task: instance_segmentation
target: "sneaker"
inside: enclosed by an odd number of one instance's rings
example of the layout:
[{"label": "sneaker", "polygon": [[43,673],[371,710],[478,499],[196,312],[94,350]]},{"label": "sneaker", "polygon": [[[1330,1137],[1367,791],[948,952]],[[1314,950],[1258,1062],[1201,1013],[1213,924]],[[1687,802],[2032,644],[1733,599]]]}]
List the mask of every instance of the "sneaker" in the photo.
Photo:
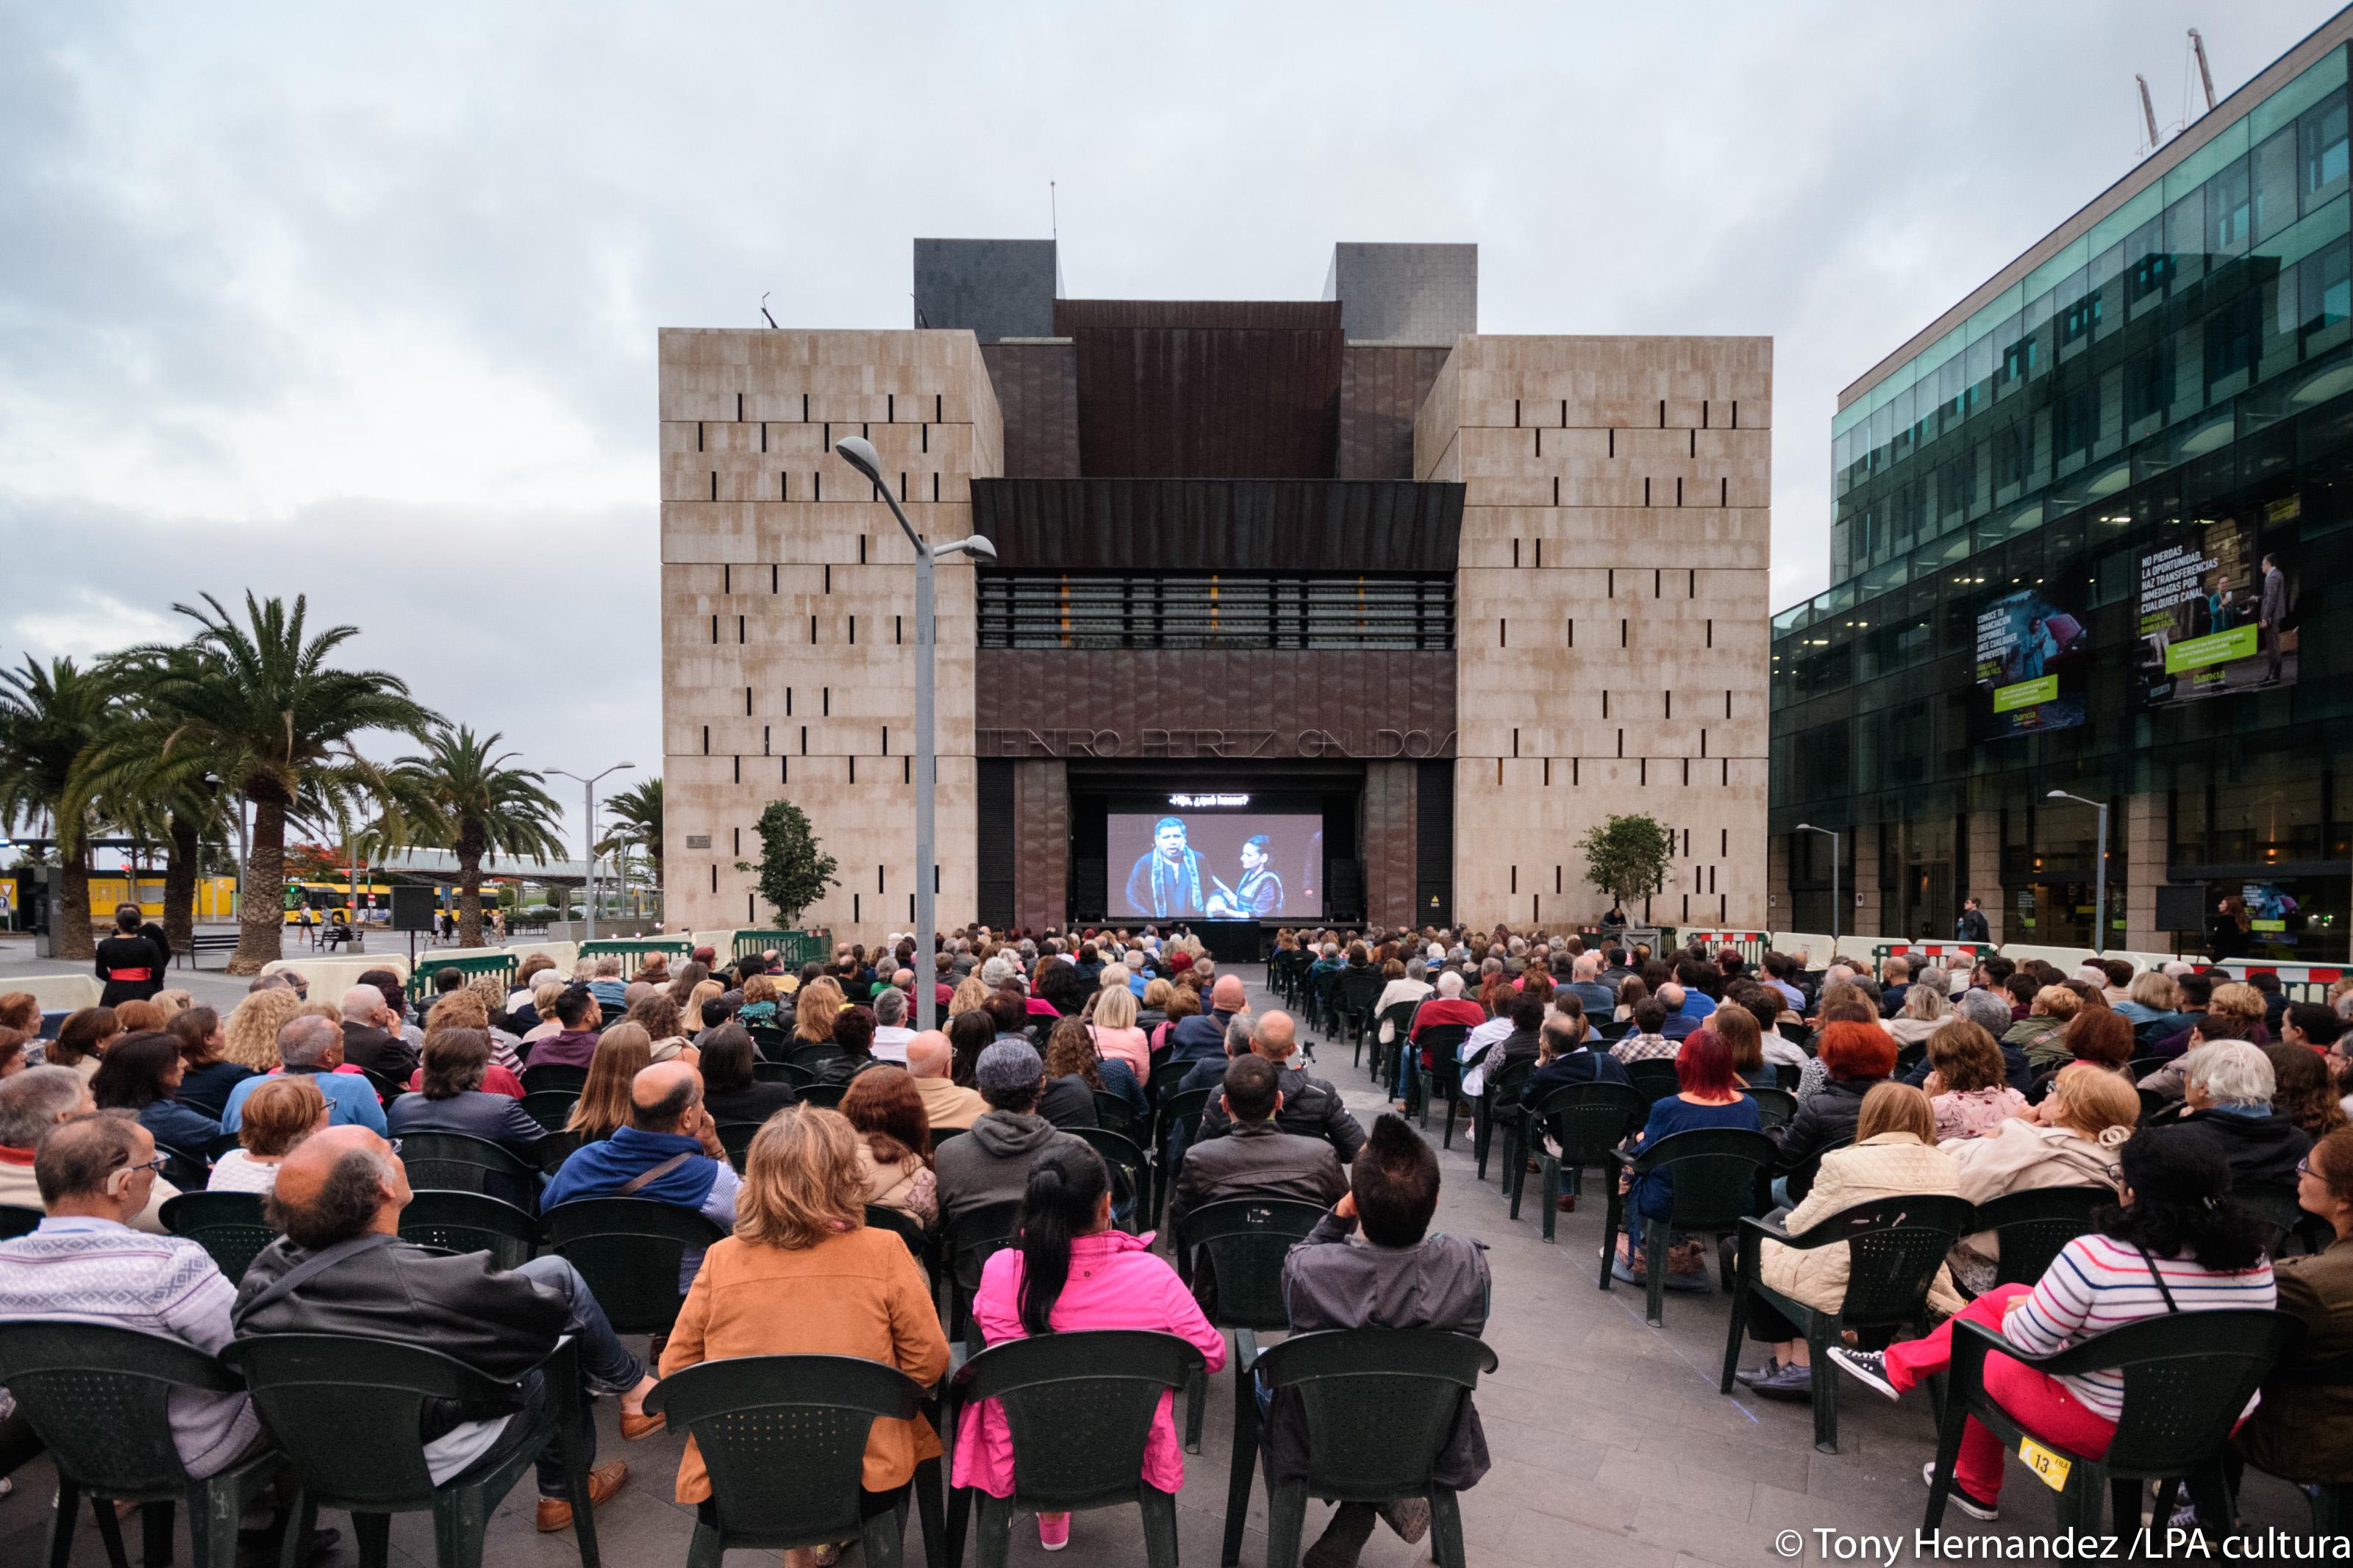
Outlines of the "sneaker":
[{"label": "sneaker", "polygon": [[[1991,1522],[1999,1519],[1998,1503],[1976,1499],[1956,1481],[1948,1489],[1948,1499],[1965,1513],[1981,1521]],[[1933,1487],[1935,1481],[1936,1461],[1930,1460],[1923,1464],[1921,1474],[1924,1482]]]},{"label": "sneaker", "polygon": [[1751,1391],[1763,1397],[1789,1402],[1810,1403],[1812,1389],[1811,1368],[1792,1363],[1775,1363],[1770,1372],[1747,1384]]},{"label": "sneaker", "polygon": [[1857,1351],[1841,1346],[1831,1347],[1828,1353],[1835,1365],[1890,1400],[1900,1400],[1900,1392],[1894,1384],[1888,1374],[1883,1352]]},{"label": "sneaker", "polygon": [[1768,1357],[1768,1361],[1763,1366],[1754,1369],[1745,1369],[1736,1373],[1735,1381],[1741,1385],[1753,1388],[1760,1382],[1770,1378],[1779,1372],[1783,1364],[1776,1358]]},{"label": "sneaker", "polygon": [[1071,1531],[1071,1516],[1068,1512],[1053,1513],[1040,1513],[1037,1516],[1041,1549],[1050,1552],[1060,1552],[1069,1545]]}]

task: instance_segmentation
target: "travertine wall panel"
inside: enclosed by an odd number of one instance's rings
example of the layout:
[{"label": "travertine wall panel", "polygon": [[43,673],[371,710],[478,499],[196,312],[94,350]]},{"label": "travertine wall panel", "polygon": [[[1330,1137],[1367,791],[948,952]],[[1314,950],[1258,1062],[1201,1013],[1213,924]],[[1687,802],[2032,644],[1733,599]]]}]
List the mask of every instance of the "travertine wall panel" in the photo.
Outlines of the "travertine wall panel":
[{"label": "travertine wall panel", "polygon": [[[847,434],[871,440],[915,528],[942,541],[970,533],[969,479],[1002,473],[1001,426],[987,372],[969,331],[786,331],[665,330],[660,335],[660,477],[668,923],[702,929],[770,920],[735,861],[757,858],[754,824],[768,800],[788,798],[808,814],[824,850],[838,859],[839,885],[802,919],[869,944],[911,926],[914,886],[913,552],[887,508],[830,447]],[[958,563],[940,567],[936,584],[939,917],[944,925],[969,921],[976,906],[972,568]]]},{"label": "travertine wall panel", "polygon": [[1646,812],[1675,827],[1680,847],[1668,885],[1643,913],[1662,923],[1765,924],[1770,458],[1771,342],[1762,339],[1464,338],[1460,339],[1417,418],[1415,471],[1423,479],[1460,479],[1467,489],[1458,581],[1455,915],[1466,922],[1571,923],[1598,916],[1608,900],[1583,882],[1575,841],[1607,815]]}]

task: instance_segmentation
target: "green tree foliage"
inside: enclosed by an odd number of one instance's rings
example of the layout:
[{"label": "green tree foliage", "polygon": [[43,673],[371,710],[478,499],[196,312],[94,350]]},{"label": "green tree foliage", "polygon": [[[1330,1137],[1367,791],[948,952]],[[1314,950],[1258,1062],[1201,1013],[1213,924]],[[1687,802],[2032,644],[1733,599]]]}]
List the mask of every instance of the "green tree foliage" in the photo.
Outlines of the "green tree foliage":
[{"label": "green tree foliage", "polygon": [[802,913],[838,883],[836,859],[819,853],[819,842],[812,834],[808,818],[797,806],[782,800],[768,803],[754,827],[763,846],[758,862],[736,862],[737,871],[756,871],[760,895],[774,907],[784,928],[795,927]]},{"label": "green tree foliage", "polygon": [[78,804],[72,786],[77,760],[104,734],[113,721],[110,686],[96,672],[79,668],[69,658],[57,658],[46,668],[28,658],[22,670],[0,670],[0,819],[47,817],[53,826],[62,873],[58,907],[53,913],[57,956],[89,959],[94,952],[90,904],[90,822],[87,808]]},{"label": "green tree foliage", "polygon": [[604,805],[615,825],[607,840],[634,846],[649,858],[657,890],[662,887],[663,826],[663,781],[659,776],[608,796]]},{"label": "green tree foliage", "polygon": [[1663,889],[1676,849],[1674,831],[1648,815],[1611,816],[1578,840],[1577,847],[1586,856],[1585,879],[1609,895],[1620,906],[1630,908]]},{"label": "green tree foliage", "polygon": [[538,772],[508,765],[515,753],[498,753],[499,732],[479,737],[467,726],[438,726],[427,735],[425,753],[403,757],[393,766],[387,822],[414,841],[449,849],[459,862],[459,942],[468,948],[481,942],[481,868],[486,853],[542,862],[563,853],[554,829],[558,809]]}]

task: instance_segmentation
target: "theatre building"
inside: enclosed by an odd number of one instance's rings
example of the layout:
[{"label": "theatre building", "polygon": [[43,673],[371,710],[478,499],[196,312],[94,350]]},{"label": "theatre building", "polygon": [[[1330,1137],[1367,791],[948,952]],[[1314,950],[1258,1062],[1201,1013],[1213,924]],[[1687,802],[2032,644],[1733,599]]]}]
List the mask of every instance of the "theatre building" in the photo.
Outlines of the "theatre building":
[{"label": "theatre building", "polygon": [[916,240],[913,327],[901,330],[664,330],[659,342],[667,920],[699,928],[768,921],[749,872],[762,806],[782,797],[806,810],[840,882],[804,920],[868,942],[911,924],[913,899],[913,554],[885,505],[832,448],[847,434],[870,439],[913,525],[934,541],[986,535],[995,561],[942,563],[937,588],[938,919],[1031,928],[1187,916],[1288,922],[1589,922],[1608,900],[1583,881],[1576,840],[1606,815],[1647,812],[1675,828],[1679,854],[1648,914],[1668,923],[1764,925],[1771,341],[1763,338],[1507,336],[1479,332],[1475,246],[1339,244],[1319,300],[1187,301],[1065,299],[1052,241]]},{"label": "theatre building", "polygon": [[2078,947],[2093,941],[2100,813],[2108,807],[2106,945],[2145,951],[2211,952],[2210,921],[2228,900],[2237,957],[2336,963],[2346,960],[2353,800],[2341,786],[2353,678],[2343,585],[2353,572],[2353,227],[2348,222],[2348,47],[2353,12],[2344,12],[2217,105],[1844,390],[1830,428],[1834,499],[1830,589],[1773,618],[1772,845],[1777,927],[1827,931],[1835,873],[1844,931],[1951,938],[1959,898],[1979,897],[1997,941]]}]

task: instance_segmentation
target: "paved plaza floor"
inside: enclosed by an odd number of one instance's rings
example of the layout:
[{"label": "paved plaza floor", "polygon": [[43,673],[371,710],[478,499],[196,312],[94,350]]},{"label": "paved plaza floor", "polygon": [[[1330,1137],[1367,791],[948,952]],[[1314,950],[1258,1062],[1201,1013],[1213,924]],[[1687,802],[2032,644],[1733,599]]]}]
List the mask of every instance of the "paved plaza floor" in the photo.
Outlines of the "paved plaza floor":
[{"label": "paved plaza floor", "polygon": [[[1918,1474],[1934,1441],[1926,1400],[1891,1404],[1850,1383],[1843,1388],[1839,1454],[1814,1452],[1809,1408],[1716,1393],[1730,1305],[1722,1296],[1670,1295],[1662,1329],[1646,1325],[1636,1289],[1598,1290],[1599,1205],[1560,1216],[1556,1246],[1541,1242],[1533,1186],[1519,1223],[1509,1221],[1493,1167],[1478,1184],[1461,1129],[1447,1152],[1438,1226],[1489,1244],[1494,1304],[1487,1335],[1502,1363],[1477,1394],[1494,1468],[1462,1500],[1469,1561],[1479,1568],[1643,1568],[1889,1560],[1884,1545],[1845,1555],[1814,1532],[1898,1538],[1901,1560],[1910,1560],[1927,1494]],[[670,1500],[681,1441],[664,1437],[624,1447],[617,1438],[613,1402],[600,1401],[601,1457],[629,1459],[629,1486],[597,1514],[603,1560],[615,1568],[664,1568],[684,1562],[692,1512]],[[1182,1560],[1199,1568],[1218,1562],[1229,1450],[1231,1380],[1213,1378],[1203,1452],[1189,1458],[1178,1510]],[[571,1536],[534,1534],[528,1481],[508,1498],[492,1524],[488,1560],[501,1568],[564,1568],[577,1562]],[[0,1565],[42,1562],[53,1479],[39,1460],[17,1472],[14,1495],[0,1501]],[[2016,1464],[2010,1466],[2000,1523],[1981,1525],[1948,1509],[1945,1530],[1954,1536],[2050,1537],[2055,1499]],[[1143,1534],[1134,1509],[1079,1516],[1062,1564],[1141,1564]],[[2303,1532],[2310,1519],[2301,1496],[2282,1482],[2251,1474],[2242,1504],[2250,1525]],[[1325,1045],[1314,1069],[1338,1086],[1361,1120],[1377,1113],[1382,1098],[1345,1053]],[[426,1515],[396,1519],[392,1534],[396,1565],[433,1563]],[[1366,1568],[1402,1568],[1428,1558],[1381,1530],[1365,1553]],[[1255,1489],[1242,1563],[1265,1562],[1263,1485]],[[1048,1562],[1027,1520],[1015,1529],[1013,1562]],[[85,1514],[73,1563],[96,1568],[106,1560]],[[356,1562],[346,1520],[326,1515],[344,1534],[329,1563]],[[910,1521],[909,1563],[920,1562],[921,1543]],[[1776,1544],[1783,1531],[1799,1531],[1794,1553]],[[1311,1506],[1310,1540],[1327,1510]],[[1254,985],[1253,1005],[1272,1005]]]}]

